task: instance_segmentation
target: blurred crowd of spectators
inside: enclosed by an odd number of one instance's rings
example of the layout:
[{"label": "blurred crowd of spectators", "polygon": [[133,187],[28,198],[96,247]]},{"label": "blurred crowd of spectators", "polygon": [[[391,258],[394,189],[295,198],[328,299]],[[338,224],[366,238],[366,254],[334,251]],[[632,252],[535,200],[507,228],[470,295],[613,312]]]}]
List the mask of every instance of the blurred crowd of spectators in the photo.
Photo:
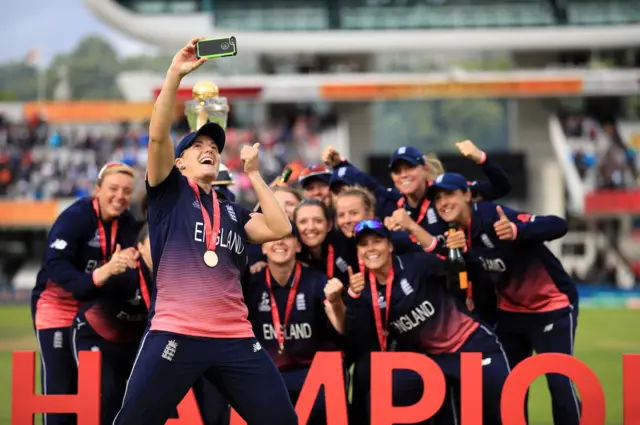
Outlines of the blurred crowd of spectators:
[{"label": "blurred crowd of spectators", "polygon": [[638,187],[639,183],[639,175],[637,161],[638,154],[620,135],[613,123],[607,123],[601,124],[592,118],[576,115],[570,115],[563,118],[564,130],[572,150],[573,160],[582,179],[589,190],[606,189],[628,189]]},{"label": "blurred crowd of spectators", "polygon": [[[144,176],[147,157],[148,134],[146,125],[139,126],[123,125],[99,129],[82,127],[72,128],[55,128],[42,119],[35,117],[25,122],[10,122],[0,113],[0,196],[15,199],[43,199],[61,197],[81,197],[91,192],[99,170],[104,163],[115,160],[124,162],[139,170],[139,176]],[[296,116],[284,118],[270,127],[246,129],[231,128],[227,129],[227,140],[222,160],[234,175],[236,184],[231,188],[241,200],[247,203],[254,201],[249,181],[243,173],[239,155],[242,145],[261,142],[261,170],[267,182],[279,175],[288,162],[297,159],[307,160],[306,156],[319,148],[319,134],[334,122],[306,112]],[[173,127],[174,140],[179,139],[189,131],[186,120],[178,120]],[[143,190],[142,179],[138,179],[139,190]]]}]

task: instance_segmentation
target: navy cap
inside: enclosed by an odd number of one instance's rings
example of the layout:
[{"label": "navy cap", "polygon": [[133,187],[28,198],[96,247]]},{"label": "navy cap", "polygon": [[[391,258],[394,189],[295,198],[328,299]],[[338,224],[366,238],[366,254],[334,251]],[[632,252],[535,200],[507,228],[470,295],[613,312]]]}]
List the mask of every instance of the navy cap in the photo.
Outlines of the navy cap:
[{"label": "navy cap", "polygon": [[349,168],[350,167],[340,167],[332,173],[329,183],[330,189],[333,190],[337,186],[341,184],[347,186],[352,186],[356,184],[356,180],[352,174],[353,174]]},{"label": "navy cap", "polygon": [[328,168],[322,165],[312,165],[304,169],[303,169],[298,179],[299,183],[303,188],[309,183],[315,179],[322,181],[329,185],[332,173]]},{"label": "navy cap", "polygon": [[414,166],[425,165],[424,157],[422,152],[416,148],[411,146],[404,146],[397,149],[392,155],[390,160],[389,167],[391,169],[393,168],[397,161],[403,160]]},{"label": "navy cap", "polygon": [[180,157],[181,154],[192,145],[192,144],[199,136],[203,135],[211,137],[214,142],[217,146],[220,154],[222,153],[226,140],[226,136],[225,131],[218,123],[208,122],[201,127],[196,131],[185,136],[177,145],[174,152],[176,158]]},{"label": "navy cap", "polygon": [[356,242],[358,242],[359,238],[363,236],[368,233],[375,233],[390,240],[391,233],[384,225],[381,221],[374,219],[368,219],[358,222],[354,228]]},{"label": "navy cap", "polygon": [[460,190],[466,191],[470,189],[469,188],[468,183],[465,177],[459,174],[455,173],[446,173],[437,177],[427,190],[426,196],[431,202],[439,190],[451,191]]}]

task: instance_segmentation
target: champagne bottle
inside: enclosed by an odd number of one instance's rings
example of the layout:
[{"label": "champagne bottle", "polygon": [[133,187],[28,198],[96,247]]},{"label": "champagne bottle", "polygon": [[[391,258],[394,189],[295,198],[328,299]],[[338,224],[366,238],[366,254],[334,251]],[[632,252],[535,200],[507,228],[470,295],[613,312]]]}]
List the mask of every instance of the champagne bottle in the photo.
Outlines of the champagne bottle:
[{"label": "champagne bottle", "polygon": [[[456,294],[462,294],[468,287],[468,278],[467,274],[466,263],[462,254],[462,250],[458,248],[449,249],[447,259],[447,286],[449,290]],[[457,231],[457,227],[455,223],[450,223],[449,228],[451,232]]]}]

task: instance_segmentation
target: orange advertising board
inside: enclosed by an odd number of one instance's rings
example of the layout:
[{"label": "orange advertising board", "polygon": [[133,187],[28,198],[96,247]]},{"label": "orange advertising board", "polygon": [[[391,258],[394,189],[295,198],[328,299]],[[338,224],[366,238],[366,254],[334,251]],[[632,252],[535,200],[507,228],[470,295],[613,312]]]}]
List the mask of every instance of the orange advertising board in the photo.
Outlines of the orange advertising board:
[{"label": "orange advertising board", "polygon": [[59,213],[59,205],[57,200],[46,200],[42,201],[24,200],[0,200],[0,227],[6,228],[15,227],[48,227],[53,224]]},{"label": "orange advertising board", "polygon": [[503,96],[516,97],[582,94],[582,81],[578,79],[553,80],[523,81],[475,82],[406,83],[350,84],[325,84],[321,86],[320,92],[323,99],[336,101],[343,100],[370,100],[416,98],[482,97],[499,97]]},{"label": "orange advertising board", "polygon": [[145,121],[149,119],[153,108],[153,102],[147,102],[135,103],[120,101],[71,101],[67,102],[45,102],[40,104],[37,102],[26,102],[24,105],[24,112],[25,116],[32,116],[42,112],[49,123],[103,123],[124,122],[128,121],[135,122]]}]

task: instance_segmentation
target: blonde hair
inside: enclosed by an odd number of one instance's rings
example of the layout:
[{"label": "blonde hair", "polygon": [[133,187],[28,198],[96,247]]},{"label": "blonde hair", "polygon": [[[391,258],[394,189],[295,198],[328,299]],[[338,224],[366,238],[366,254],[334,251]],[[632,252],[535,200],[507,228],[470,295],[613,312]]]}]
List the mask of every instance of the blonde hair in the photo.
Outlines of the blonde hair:
[{"label": "blonde hair", "polygon": [[111,162],[102,167],[98,175],[96,182],[97,186],[101,186],[106,176],[119,173],[125,174],[135,178],[135,172],[133,168],[123,163],[117,162]]},{"label": "blonde hair", "polygon": [[424,158],[427,169],[427,177],[428,181],[432,181],[436,179],[440,175],[445,173],[445,171],[442,163],[435,154],[431,153],[426,153],[428,154],[424,154]]},{"label": "blonde hair", "polygon": [[350,196],[354,196],[360,198],[365,208],[365,211],[375,214],[376,204],[376,200],[372,193],[367,189],[361,186],[348,186],[338,195],[336,199],[336,203],[344,197]]}]

